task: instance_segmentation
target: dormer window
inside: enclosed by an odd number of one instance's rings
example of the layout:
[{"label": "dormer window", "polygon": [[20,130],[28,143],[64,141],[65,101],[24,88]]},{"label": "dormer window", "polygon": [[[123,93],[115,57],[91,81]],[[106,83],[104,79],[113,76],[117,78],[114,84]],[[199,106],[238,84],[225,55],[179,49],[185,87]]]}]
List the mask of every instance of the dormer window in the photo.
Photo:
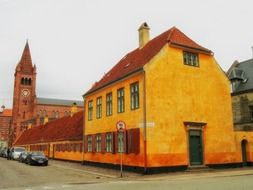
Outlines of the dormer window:
[{"label": "dormer window", "polygon": [[183,54],[183,60],[185,65],[193,66],[198,67],[199,67],[199,63],[198,54],[184,51]]}]

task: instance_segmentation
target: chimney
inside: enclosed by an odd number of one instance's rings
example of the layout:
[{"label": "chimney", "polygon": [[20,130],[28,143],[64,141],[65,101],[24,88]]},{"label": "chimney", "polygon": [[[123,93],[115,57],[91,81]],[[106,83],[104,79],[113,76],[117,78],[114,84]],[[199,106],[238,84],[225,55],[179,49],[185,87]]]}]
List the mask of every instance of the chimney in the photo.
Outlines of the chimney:
[{"label": "chimney", "polygon": [[77,111],[77,104],[75,102],[72,104],[71,111],[71,118]]},{"label": "chimney", "polygon": [[138,32],[139,30],[139,48],[141,49],[143,47],[148,43],[149,39],[149,31],[150,29],[146,22],[145,22],[139,27]]},{"label": "chimney", "polygon": [[47,114],[44,118],[43,126],[44,125],[49,122],[48,121],[48,119],[49,121],[48,116]]}]

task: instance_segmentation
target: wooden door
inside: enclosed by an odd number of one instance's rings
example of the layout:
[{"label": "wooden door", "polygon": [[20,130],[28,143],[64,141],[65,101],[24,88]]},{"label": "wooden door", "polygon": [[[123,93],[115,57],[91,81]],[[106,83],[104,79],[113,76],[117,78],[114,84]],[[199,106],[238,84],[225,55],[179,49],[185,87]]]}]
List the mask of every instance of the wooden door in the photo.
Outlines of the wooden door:
[{"label": "wooden door", "polygon": [[202,131],[198,130],[190,130],[189,133],[189,151],[190,161],[190,165],[202,165],[203,163],[203,154],[202,137]]}]

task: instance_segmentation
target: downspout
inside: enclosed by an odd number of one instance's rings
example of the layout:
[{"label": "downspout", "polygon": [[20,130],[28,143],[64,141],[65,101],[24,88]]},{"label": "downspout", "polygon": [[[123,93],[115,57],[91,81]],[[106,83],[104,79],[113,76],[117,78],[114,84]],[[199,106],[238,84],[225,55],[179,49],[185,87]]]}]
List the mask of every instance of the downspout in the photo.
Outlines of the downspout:
[{"label": "downspout", "polygon": [[145,70],[143,70],[144,74],[143,77],[144,75],[143,82],[143,128],[144,128],[143,132],[144,148],[144,174],[147,174],[147,126],[146,121],[147,123],[146,112],[146,75]]},{"label": "downspout", "polygon": [[85,144],[85,119],[86,111],[85,107],[86,103],[85,101],[85,97],[83,96],[84,101],[84,105],[83,118],[83,128],[82,143],[82,163],[84,166],[85,160],[84,162],[85,157],[84,153],[85,147],[84,148]]}]

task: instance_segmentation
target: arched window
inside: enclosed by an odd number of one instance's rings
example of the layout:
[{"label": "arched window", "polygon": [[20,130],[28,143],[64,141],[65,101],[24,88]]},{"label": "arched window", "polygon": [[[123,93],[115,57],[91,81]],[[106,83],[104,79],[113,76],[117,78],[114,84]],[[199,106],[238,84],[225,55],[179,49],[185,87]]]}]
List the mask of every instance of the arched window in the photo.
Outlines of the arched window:
[{"label": "arched window", "polygon": [[59,111],[56,111],[56,118],[59,118]]},{"label": "arched window", "polygon": [[24,82],[24,78],[21,79],[21,84],[24,85],[25,81]]},{"label": "arched window", "polygon": [[47,114],[46,110],[43,110],[43,116],[44,118]]},{"label": "arched window", "polygon": [[41,109],[39,112],[39,117],[43,117],[43,114]]},{"label": "arched window", "polygon": [[27,113],[23,112],[23,119],[25,119],[25,114]]},{"label": "arched window", "polygon": [[25,77],[25,85],[28,85],[28,81],[29,82],[27,77],[26,79]]},{"label": "arched window", "polygon": [[31,85],[32,81],[30,77],[28,80],[28,85]]},{"label": "arched window", "polygon": [[56,118],[56,112],[54,111],[52,111],[52,118]]},{"label": "arched window", "polygon": [[68,112],[66,110],[64,113],[64,116],[68,116]]}]

